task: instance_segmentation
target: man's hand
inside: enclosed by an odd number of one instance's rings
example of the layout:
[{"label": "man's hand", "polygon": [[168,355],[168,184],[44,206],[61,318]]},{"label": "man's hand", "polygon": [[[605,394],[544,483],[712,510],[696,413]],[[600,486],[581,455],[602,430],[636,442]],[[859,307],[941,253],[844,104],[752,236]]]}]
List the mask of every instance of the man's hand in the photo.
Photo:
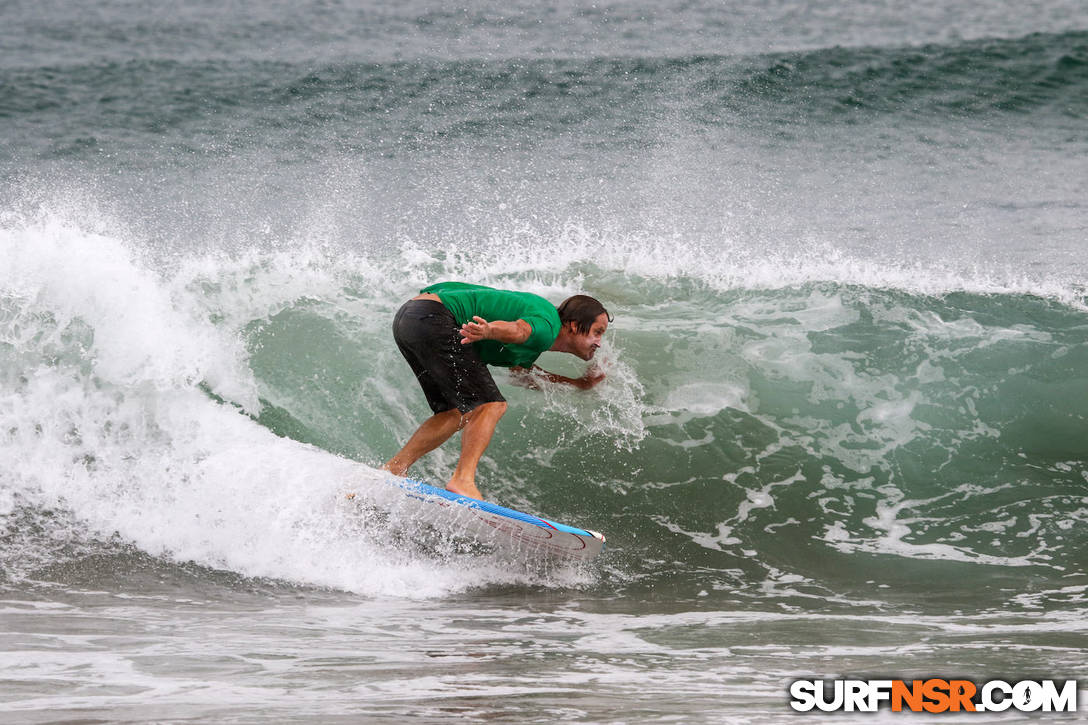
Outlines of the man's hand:
[{"label": "man's hand", "polygon": [[491,325],[488,321],[479,316],[474,316],[473,320],[462,325],[460,332],[462,336],[461,344],[468,344],[483,340],[490,339]]},{"label": "man's hand", "polygon": [[580,389],[584,390],[588,390],[592,388],[602,381],[606,377],[605,373],[595,366],[593,366],[581,377],[575,380],[574,384]]}]

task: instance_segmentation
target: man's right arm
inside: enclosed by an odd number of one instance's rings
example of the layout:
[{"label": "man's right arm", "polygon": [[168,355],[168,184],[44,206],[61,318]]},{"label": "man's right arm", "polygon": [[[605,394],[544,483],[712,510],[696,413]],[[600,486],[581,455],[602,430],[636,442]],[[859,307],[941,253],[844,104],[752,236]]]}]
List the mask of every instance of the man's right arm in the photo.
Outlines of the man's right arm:
[{"label": "man's right arm", "polygon": [[482,340],[494,340],[504,344],[520,344],[525,342],[532,333],[532,327],[522,319],[513,322],[505,321],[494,321],[490,322],[479,316],[474,316],[473,321],[467,322],[461,327],[461,344],[468,344]]},{"label": "man's right arm", "polygon": [[538,366],[533,365],[531,370],[523,367],[512,367],[511,371],[514,375],[515,382],[534,389],[540,389],[536,382],[541,379],[554,383],[567,384],[582,390],[589,390],[605,379],[605,374],[596,367],[591,367],[581,378],[572,378],[549,372],[544,370]]}]

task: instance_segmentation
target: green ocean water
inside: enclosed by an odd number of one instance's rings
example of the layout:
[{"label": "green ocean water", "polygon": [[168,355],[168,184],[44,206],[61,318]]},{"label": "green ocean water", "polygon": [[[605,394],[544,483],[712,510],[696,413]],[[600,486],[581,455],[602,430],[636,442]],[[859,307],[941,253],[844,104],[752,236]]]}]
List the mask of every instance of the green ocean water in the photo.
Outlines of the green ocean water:
[{"label": "green ocean water", "polygon": [[[823,677],[1084,678],[1088,473],[1088,303],[1083,256],[1088,192],[1088,14],[1076,3],[977,8],[962,4],[656,4],[385,7],[339,2],[161,6],[116,1],[81,4],[13,2],[0,7],[0,705],[5,721],[380,721],[393,719],[605,722],[786,720],[790,680]],[[347,503],[344,492],[384,490],[375,468],[402,444],[428,410],[389,333],[394,310],[421,287],[446,278],[536,292],[556,302],[581,291],[599,297],[615,316],[600,356],[607,381],[591,392],[519,389],[495,371],[510,406],[481,465],[479,487],[494,502],[606,533],[608,550],[590,566],[557,568],[415,537],[415,522]],[[415,475],[440,484],[456,464],[455,441],[421,461]],[[583,365],[549,352],[540,365],[577,376]]]}]

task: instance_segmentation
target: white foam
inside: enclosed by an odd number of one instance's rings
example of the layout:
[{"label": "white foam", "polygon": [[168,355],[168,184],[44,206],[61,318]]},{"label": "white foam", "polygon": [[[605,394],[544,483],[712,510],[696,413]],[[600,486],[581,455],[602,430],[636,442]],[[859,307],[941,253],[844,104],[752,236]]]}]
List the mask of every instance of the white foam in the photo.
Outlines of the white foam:
[{"label": "white foam", "polygon": [[750,392],[740,383],[707,383],[684,384],[671,389],[663,404],[666,409],[687,411],[697,417],[713,416],[728,408],[747,412],[747,400]]},{"label": "white foam", "polygon": [[[147,384],[167,389],[207,379],[236,400],[256,405],[255,392],[250,376],[244,371],[241,340],[198,322],[177,307],[162,279],[138,263],[132,250],[117,239],[86,231],[56,218],[49,218],[28,227],[0,228],[0,289],[28,315],[53,319],[52,334],[60,336],[75,319],[93,329],[93,344],[82,353],[92,360],[95,376],[123,385]],[[4,335],[16,347],[26,341],[11,338],[20,332],[10,324]],[[22,334],[37,334],[41,331],[23,320]]]},{"label": "white foam", "polygon": [[917,510],[926,505],[947,497],[962,495],[959,490],[926,500],[905,499],[900,491],[893,486],[888,485],[878,489],[888,497],[877,503],[874,515],[866,518],[863,523],[880,534],[874,537],[853,537],[841,522],[835,522],[826,526],[822,539],[838,550],[844,552],[863,552],[894,555],[906,558],[969,562],[1001,566],[1024,567],[1042,564],[1046,558],[1041,546],[1036,550],[1020,556],[1000,556],[980,553],[970,549],[940,542],[914,543],[908,540],[912,533],[911,525],[917,521],[925,521],[923,516],[903,516],[904,512]]},{"label": "white foam", "polygon": [[[729,239],[705,240],[598,229],[570,223],[557,228],[520,227],[498,230],[491,239],[473,239],[462,245],[423,252],[414,244],[405,244],[390,264],[414,282],[428,283],[436,276],[498,284],[514,275],[526,290],[525,280],[535,277],[536,289],[575,291],[587,266],[618,273],[635,280],[691,280],[717,291],[791,289],[819,282],[900,291],[911,294],[932,296],[960,292],[975,294],[1024,294],[1053,299],[1081,310],[1088,309],[1088,291],[1077,278],[1035,277],[1021,269],[997,267],[958,267],[944,259],[929,263],[925,261],[866,257],[845,251],[828,242],[806,240],[792,249],[789,245],[748,244]],[[812,306],[798,309],[799,314],[825,314]],[[836,297],[829,297],[828,303],[834,305]]]}]

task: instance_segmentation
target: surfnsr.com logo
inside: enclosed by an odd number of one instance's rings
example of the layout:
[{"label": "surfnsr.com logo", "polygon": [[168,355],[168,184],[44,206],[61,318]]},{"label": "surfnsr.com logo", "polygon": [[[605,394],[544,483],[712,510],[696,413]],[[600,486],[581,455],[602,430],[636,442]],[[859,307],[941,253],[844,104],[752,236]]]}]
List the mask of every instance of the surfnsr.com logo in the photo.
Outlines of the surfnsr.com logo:
[{"label": "surfnsr.com logo", "polygon": [[838,711],[876,712],[885,703],[895,712],[905,711],[934,713],[947,712],[1000,712],[1011,709],[1023,712],[1077,712],[1077,682],[1073,680],[1027,680],[1011,683],[1000,680],[991,680],[979,686],[968,680],[948,680],[932,678],[925,680],[797,680],[790,685],[790,705],[794,710],[804,712],[815,710],[827,712]]}]

